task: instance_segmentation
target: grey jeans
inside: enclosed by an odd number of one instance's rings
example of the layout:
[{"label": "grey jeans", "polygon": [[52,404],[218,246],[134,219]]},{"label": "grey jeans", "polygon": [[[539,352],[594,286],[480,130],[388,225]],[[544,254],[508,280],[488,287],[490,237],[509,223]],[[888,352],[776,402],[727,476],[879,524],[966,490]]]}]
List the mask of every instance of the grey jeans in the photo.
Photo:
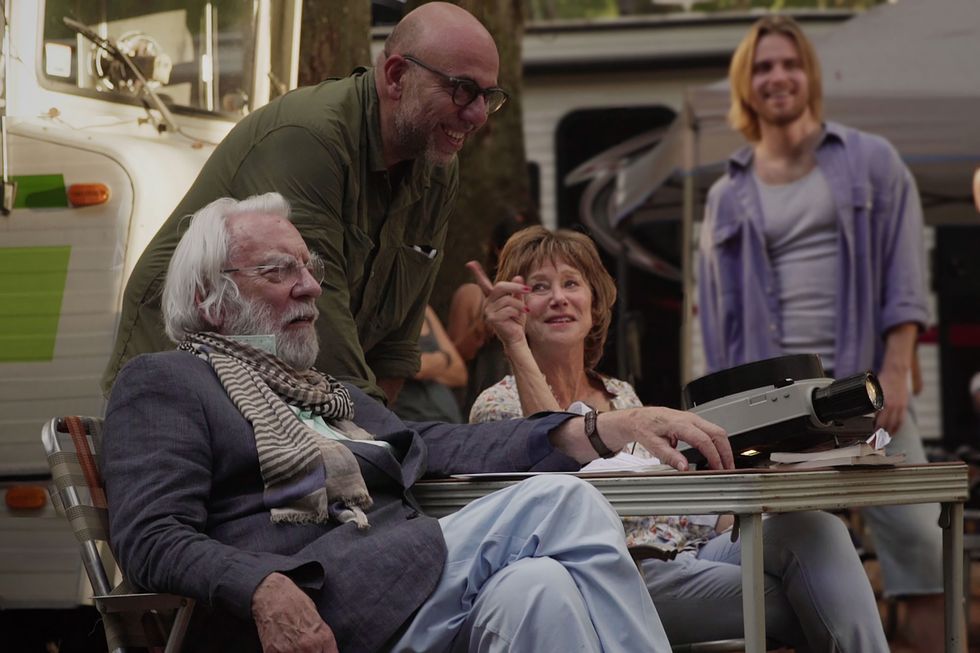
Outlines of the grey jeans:
[{"label": "grey jeans", "polygon": [[[799,652],[888,653],[889,649],[869,581],[844,525],[838,518],[823,512],[802,512],[774,515],[763,522],[766,633],[769,639],[794,647]],[[732,543],[729,533],[712,538],[697,554],[682,554],[674,561],[646,561],[643,568],[647,585],[670,640],[673,644],[743,637],[740,555],[740,541]]]}]

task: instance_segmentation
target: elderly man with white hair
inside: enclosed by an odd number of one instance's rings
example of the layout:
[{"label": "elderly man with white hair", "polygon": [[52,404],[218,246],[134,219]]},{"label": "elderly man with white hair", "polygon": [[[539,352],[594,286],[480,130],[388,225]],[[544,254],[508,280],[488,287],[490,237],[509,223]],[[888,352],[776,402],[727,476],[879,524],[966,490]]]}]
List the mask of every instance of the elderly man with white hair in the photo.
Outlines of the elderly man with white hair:
[{"label": "elderly man with white hair", "polygon": [[687,464],[674,445],[685,440],[703,452],[714,468],[731,468],[734,460],[724,431],[690,413],[652,407],[606,413],[587,429],[583,418],[562,412],[486,425],[406,424],[362,392],[310,367],[319,352],[315,327],[323,268],[290,221],[288,204],[279,194],[272,193],[240,201],[220,198],[195,214],[172,259],[162,300],[167,330],[178,350],[136,356],[121,372],[107,408],[103,469],[107,489],[112,546],[128,579],[145,589],[194,596],[205,608],[196,616],[204,622],[191,639],[203,650],[324,651],[670,651],[668,641],[645,586],[626,549],[620,520],[602,496],[585,482],[562,474],[537,477],[490,495],[441,520],[424,515],[411,490],[422,475],[503,471],[576,470],[606,447],[615,451],[633,440],[680,469]]}]

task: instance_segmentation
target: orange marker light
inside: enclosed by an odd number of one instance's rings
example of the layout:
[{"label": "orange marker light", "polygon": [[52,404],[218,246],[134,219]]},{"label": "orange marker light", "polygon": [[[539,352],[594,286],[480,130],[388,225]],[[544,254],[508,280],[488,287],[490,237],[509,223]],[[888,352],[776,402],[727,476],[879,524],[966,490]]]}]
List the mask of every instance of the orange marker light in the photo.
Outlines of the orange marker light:
[{"label": "orange marker light", "polygon": [[74,207],[82,207],[103,204],[109,201],[111,194],[108,186],[102,183],[88,183],[84,184],[73,184],[68,187],[67,192],[69,202]]},{"label": "orange marker light", "polygon": [[5,497],[5,501],[8,508],[16,510],[36,510],[44,507],[47,501],[47,491],[43,486],[27,485],[10,487],[7,491]]}]

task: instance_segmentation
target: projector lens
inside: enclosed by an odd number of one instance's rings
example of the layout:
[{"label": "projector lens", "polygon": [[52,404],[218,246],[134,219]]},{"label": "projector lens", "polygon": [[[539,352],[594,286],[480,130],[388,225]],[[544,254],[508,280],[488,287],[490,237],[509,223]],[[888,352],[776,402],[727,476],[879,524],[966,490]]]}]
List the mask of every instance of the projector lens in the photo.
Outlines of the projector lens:
[{"label": "projector lens", "polygon": [[865,383],[868,396],[876,411],[881,409],[884,404],[883,394],[879,383],[875,375],[868,372],[865,379]]},{"label": "projector lens", "polygon": [[826,386],[814,390],[811,396],[814,413],[821,422],[827,423],[876,412],[882,408],[884,399],[881,387],[875,375],[868,371],[837,380]]}]

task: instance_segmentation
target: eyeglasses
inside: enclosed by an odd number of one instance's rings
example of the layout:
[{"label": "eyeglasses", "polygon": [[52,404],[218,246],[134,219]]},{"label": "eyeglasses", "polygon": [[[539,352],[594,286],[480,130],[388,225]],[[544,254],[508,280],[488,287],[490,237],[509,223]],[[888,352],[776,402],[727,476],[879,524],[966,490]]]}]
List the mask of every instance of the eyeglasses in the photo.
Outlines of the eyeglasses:
[{"label": "eyeglasses", "polygon": [[284,263],[222,269],[221,273],[246,272],[252,272],[272,283],[279,284],[286,282],[295,284],[301,280],[303,268],[307,270],[318,284],[322,284],[326,275],[324,263],[322,259],[315,254],[311,254],[310,258],[305,265],[293,258]]},{"label": "eyeglasses", "polygon": [[438,70],[410,55],[403,55],[404,59],[421,67],[432,73],[442,77],[452,88],[452,100],[457,107],[466,107],[479,97],[483,97],[488,115],[497,112],[505,103],[510,96],[502,88],[496,87],[483,88],[471,79],[455,77]]}]

